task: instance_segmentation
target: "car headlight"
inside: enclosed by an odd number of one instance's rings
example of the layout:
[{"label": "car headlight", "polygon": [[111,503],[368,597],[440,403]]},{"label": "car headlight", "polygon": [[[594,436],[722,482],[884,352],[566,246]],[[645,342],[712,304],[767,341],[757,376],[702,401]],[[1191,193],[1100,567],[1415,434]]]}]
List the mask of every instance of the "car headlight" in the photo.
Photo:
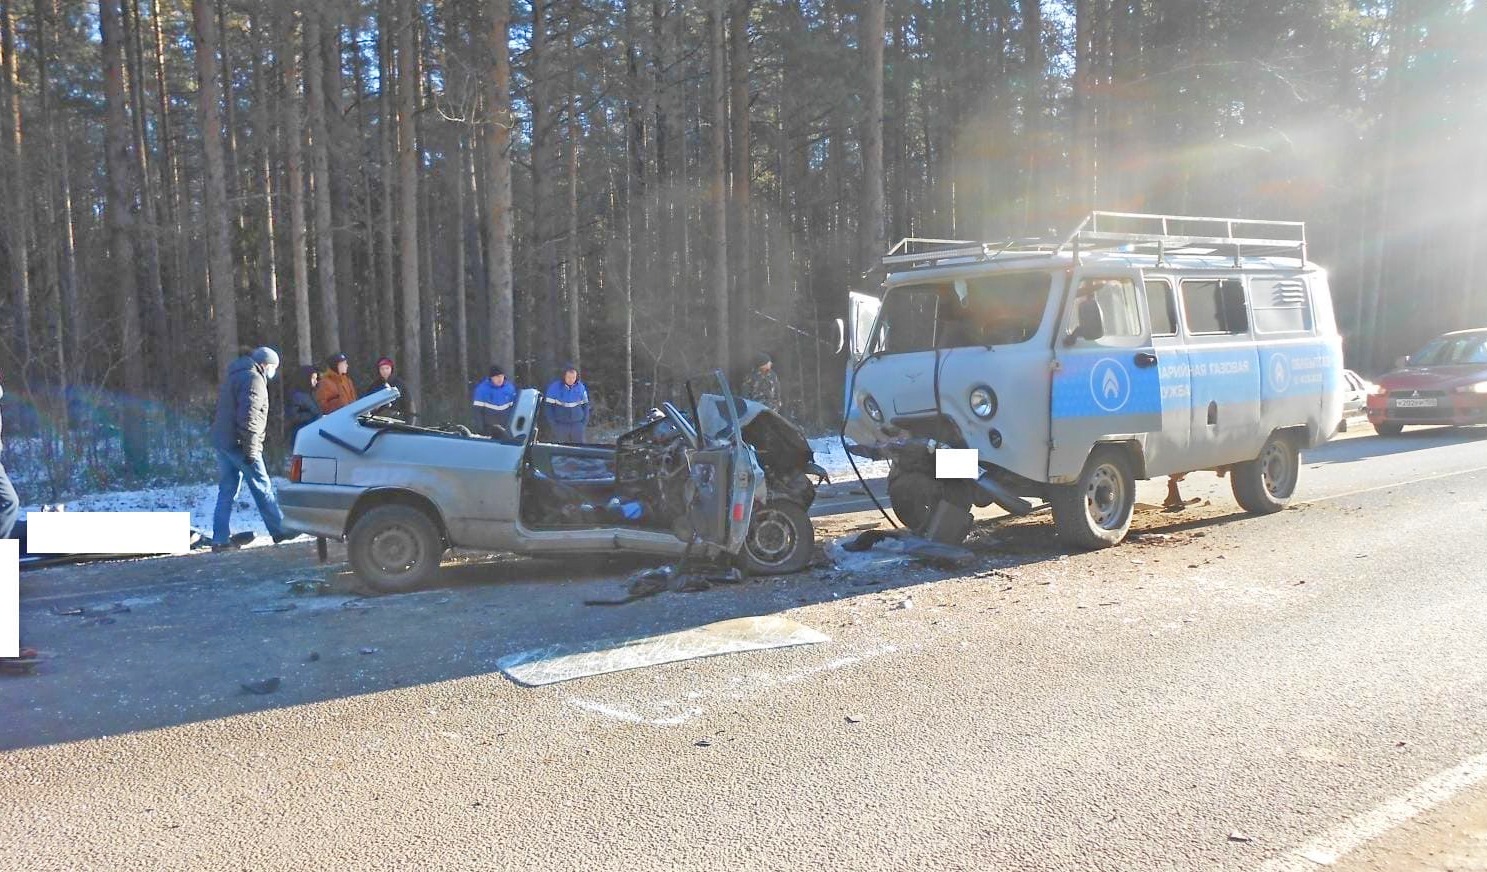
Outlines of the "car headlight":
[{"label": "car headlight", "polygon": [[998,402],[995,392],[989,387],[984,385],[973,388],[969,394],[969,406],[972,413],[977,417],[983,419],[990,419],[995,415],[998,409]]},{"label": "car headlight", "polygon": [[1461,386],[1454,389],[1458,393],[1464,393],[1487,394],[1487,381],[1482,381],[1473,384]]},{"label": "car headlight", "polygon": [[863,394],[861,398],[860,404],[863,410],[868,416],[873,421],[880,424],[885,420],[883,412],[876,400],[869,394]]}]

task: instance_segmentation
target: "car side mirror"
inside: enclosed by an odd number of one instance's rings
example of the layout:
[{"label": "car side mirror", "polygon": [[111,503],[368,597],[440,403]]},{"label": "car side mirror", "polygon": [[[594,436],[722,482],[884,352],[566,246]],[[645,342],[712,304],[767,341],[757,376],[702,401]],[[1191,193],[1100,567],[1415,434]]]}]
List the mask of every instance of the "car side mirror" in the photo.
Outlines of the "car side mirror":
[{"label": "car side mirror", "polygon": [[1065,345],[1071,345],[1080,338],[1087,341],[1098,340],[1105,335],[1103,324],[1103,315],[1097,300],[1090,295],[1079,299],[1077,305],[1077,324],[1065,338]]}]

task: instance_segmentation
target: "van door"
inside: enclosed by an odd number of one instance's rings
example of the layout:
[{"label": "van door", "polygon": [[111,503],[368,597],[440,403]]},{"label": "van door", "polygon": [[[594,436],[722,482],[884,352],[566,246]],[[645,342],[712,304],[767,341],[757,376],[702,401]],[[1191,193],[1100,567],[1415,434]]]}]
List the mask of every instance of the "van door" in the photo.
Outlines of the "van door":
[{"label": "van door", "polygon": [[1051,439],[1048,478],[1052,483],[1066,483],[1077,478],[1095,442],[1123,436],[1143,437],[1162,429],[1162,407],[1157,358],[1134,272],[1099,274],[1081,271],[1073,274],[1065,304],[1064,320],[1055,341],[1050,420]]},{"label": "van door", "polygon": [[1150,434],[1147,444],[1147,473],[1154,476],[1187,471],[1186,462],[1190,446],[1191,373],[1188,349],[1179,334],[1180,320],[1175,288],[1170,278],[1144,277],[1144,295],[1158,367],[1163,422],[1161,432]]},{"label": "van door", "polygon": [[1257,457],[1267,435],[1260,424],[1260,369],[1256,346],[1252,339],[1249,312],[1241,279],[1216,277],[1181,280],[1180,293],[1190,361],[1192,393],[1190,466],[1194,469],[1212,468]]},{"label": "van door", "polygon": [[852,406],[850,393],[853,381],[853,371],[865,356],[875,349],[872,334],[882,303],[880,298],[854,291],[849,293],[849,304],[845,330],[846,349],[848,353],[844,383],[844,414],[850,414]]}]

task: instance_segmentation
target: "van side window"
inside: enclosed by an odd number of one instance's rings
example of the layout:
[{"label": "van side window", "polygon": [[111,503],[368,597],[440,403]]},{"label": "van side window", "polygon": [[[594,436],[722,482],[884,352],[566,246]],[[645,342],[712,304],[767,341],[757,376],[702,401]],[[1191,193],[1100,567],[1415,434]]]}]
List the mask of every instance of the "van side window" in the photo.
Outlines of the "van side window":
[{"label": "van side window", "polygon": [[1164,279],[1146,279],[1145,284],[1153,336],[1172,336],[1177,334],[1177,311],[1176,302],[1171,283]]},{"label": "van side window", "polygon": [[1103,338],[1117,340],[1144,337],[1140,316],[1140,309],[1135,285],[1130,279],[1085,279],[1080,284],[1078,297],[1093,296],[1099,307],[1103,323]]},{"label": "van side window", "polygon": [[1305,283],[1301,279],[1255,278],[1250,281],[1250,291],[1255,329],[1261,333],[1310,332],[1312,328],[1312,318],[1310,300]]},{"label": "van side window", "polygon": [[1183,280],[1181,286],[1187,327],[1189,334],[1239,334],[1247,332],[1249,327],[1242,283],[1236,279],[1217,280]]}]

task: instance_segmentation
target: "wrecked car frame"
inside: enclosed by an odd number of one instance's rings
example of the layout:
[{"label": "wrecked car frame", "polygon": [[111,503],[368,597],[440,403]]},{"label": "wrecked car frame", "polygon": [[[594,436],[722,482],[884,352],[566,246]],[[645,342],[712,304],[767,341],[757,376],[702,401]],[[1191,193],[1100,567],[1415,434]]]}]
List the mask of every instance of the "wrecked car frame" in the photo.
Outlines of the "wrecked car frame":
[{"label": "wrecked car frame", "polygon": [[370,587],[385,592],[413,589],[428,580],[449,547],[538,555],[627,551],[669,557],[729,559],[751,574],[780,574],[800,570],[811,560],[815,537],[807,514],[818,483],[809,445],[795,427],[765,406],[735,398],[720,371],[712,373],[700,394],[687,382],[689,413],[668,402],[612,445],[573,445],[542,442],[538,417],[540,392],[529,388],[519,394],[505,438],[479,436],[460,426],[423,427],[377,414],[399,396],[394,387],[363,398],[303,429],[296,438],[289,483],[279,493],[286,524],[317,536],[347,540],[351,566]]}]

